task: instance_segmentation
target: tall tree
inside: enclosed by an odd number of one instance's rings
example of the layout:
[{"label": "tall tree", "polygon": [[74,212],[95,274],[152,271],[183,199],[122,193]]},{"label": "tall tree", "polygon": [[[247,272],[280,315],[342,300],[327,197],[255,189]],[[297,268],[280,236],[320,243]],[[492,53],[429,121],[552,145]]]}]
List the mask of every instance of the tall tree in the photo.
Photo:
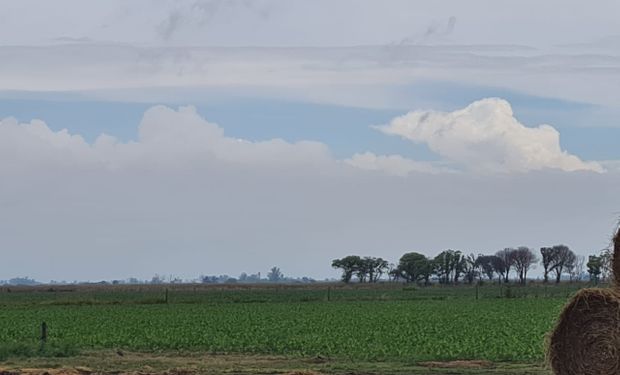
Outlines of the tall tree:
[{"label": "tall tree", "polygon": [[464,269],[464,258],[459,250],[446,250],[435,256],[433,263],[434,263],[436,272],[441,282],[446,284],[457,283]]},{"label": "tall tree", "polygon": [[409,283],[412,282],[419,282],[425,275],[430,273],[430,260],[425,255],[415,252],[404,253],[401,257],[397,268],[399,275]]},{"label": "tall tree", "polygon": [[599,256],[600,260],[600,276],[602,279],[604,281],[611,277],[612,271],[612,267],[613,251],[611,247],[608,247],[600,251],[601,252]]},{"label": "tall tree", "polygon": [[[496,264],[498,264],[502,261],[497,256],[491,255],[479,255],[476,260],[476,267],[480,270],[481,274],[487,277],[491,282],[493,279],[493,277],[496,272],[501,276],[501,270],[496,270]],[[503,268],[502,266],[498,266],[498,268]]]},{"label": "tall tree", "polygon": [[590,281],[597,285],[599,280],[599,277],[602,271],[602,260],[600,256],[590,255],[588,259],[587,265],[588,272],[590,276]]},{"label": "tall tree", "polygon": [[514,267],[518,275],[521,284],[525,284],[527,277],[527,273],[531,267],[533,267],[537,261],[536,255],[530,248],[522,246],[513,251]]},{"label": "tall tree", "polygon": [[574,263],[574,267],[571,270],[571,280],[580,281],[582,280],[582,276],[584,272],[584,268],[586,263],[585,256],[581,255],[577,255]]},{"label": "tall tree", "polygon": [[498,274],[498,278],[500,283],[504,280],[504,275],[506,274],[507,270],[505,262],[503,258],[497,255],[493,255],[492,257],[491,255],[491,261],[493,268],[494,272]]},{"label": "tall tree", "polygon": [[553,261],[554,256],[556,252],[553,247],[541,247],[540,251],[542,258],[543,272],[544,282],[547,283],[548,281],[548,275],[551,270],[551,268]]},{"label": "tall tree", "polygon": [[561,275],[572,267],[576,259],[575,254],[565,245],[556,245],[551,248],[552,253],[551,259],[550,270],[554,272],[556,276],[556,283],[559,283],[561,279]]},{"label": "tall tree", "polygon": [[466,261],[465,256],[458,250],[453,253],[452,261],[453,283],[458,284],[460,276],[465,272],[466,265]]},{"label": "tall tree", "polygon": [[359,266],[361,262],[361,258],[355,255],[351,255],[340,259],[336,259],[332,261],[332,268],[342,269],[342,274],[341,278],[343,282],[348,283],[350,282],[353,276],[358,270]]},{"label": "tall tree", "polygon": [[388,268],[388,262],[382,258],[372,257],[366,257],[361,260],[361,264],[360,268],[364,269],[366,274],[368,275],[368,282],[377,282],[386,271]]},{"label": "tall tree", "polygon": [[503,264],[503,270],[504,282],[509,282],[509,274],[511,269],[514,265],[514,261],[515,249],[509,248],[505,248],[505,249],[498,251],[495,255],[502,260]]},{"label": "tall tree", "polygon": [[463,257],[462,261],[464,265],[463,269],[464,271],[464,277],[468,284],[472,284],[476,278],[480,276],[479,266],[477,261],[478,257],[477,257],[472,253],[467,256]]},{"label": "tall tree", "polygon": [[440,283],[447,284],[450,282],[451,276],[451,254],[447,251],[443,251],[434,258],[435,271],[439,279]]},{"label": "tall tree", "polygon": [[389,263],[388,265],[387,276],[388,274],[389,281],[398,281],[398,280],[400,277],[398,269],[398,266],[393,263]]}]

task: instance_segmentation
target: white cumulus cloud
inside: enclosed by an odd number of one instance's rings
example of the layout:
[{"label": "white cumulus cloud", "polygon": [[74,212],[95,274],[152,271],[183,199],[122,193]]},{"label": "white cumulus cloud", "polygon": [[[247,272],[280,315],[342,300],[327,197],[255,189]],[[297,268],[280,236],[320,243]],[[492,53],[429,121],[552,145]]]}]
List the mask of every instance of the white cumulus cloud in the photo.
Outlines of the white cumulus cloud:
[{"label": "white cumulus cloud", "polygon": [[508,103],[499,99],[486,99],[473,103],[464,109],[448,113],[429,111],[415,111],[394,119],[387,125],[378,127],[383,133],[401,136],[412,141],[425,143],[443,159],[438,162],[417,161],[398,155],[378,155],[369,151],[355,154],[342,160],[335,160],[326,144],[312,141],[302,141],[291,143],[281,139],[254,141],[229,137],[220,126],[205,119],[191,106],[174,109],[164,106],[155,106],[146,111],[139,125],[138,140],[123,143],[112,136],[101,134],[92,145],[79,135],[71,134],[66,130],[52,131],[41,119],[22,124],[11,117],[0,121],[0,171],[21,171],[59,168],[75,170],[164,169],[187,169],[209,167],[247,166],[256,170],[285,168],[303,173],[311,168],[325,172],[344,173],[343,166],[350,166],[358,170],[379,171],[389,175],[404,176],[417,173],[432,174],[453,172],[461,169],[477,172],[523,172],[546,169],[557,169],[568,172],[577,171],[604,172],[605,168],[599,162],[586,162],[560,149],[559,133],[548,124],[529,129],[516,120]]},{"label": "white cumulus cloud", "polygon": [[485,172],[523,172],[546,169],[557,169],[570,172],[575,171],[585,171],[604,172],[604,168],[598,163],[584,161],[560,148],[560,133],[552,126],[544,124],[533,128],[525,126],[514,117],[511,106],[507,101],[496,98],[489,98],[472,103],[465,108],[451,112],[425,111],[414,111],[394,119],[389,124],[376,127],[385,134],[397,135],[417,143],[426,143],[429,148],[447,161],[458,163],[469,170]]},{"label": "white cumulus cloud", "polygon": [[100,135],[93,144],[87,143],[82,136],[70,134],[67,130],[53,131],[44,122],[37,120],[27,123],[20,123],[11,117],[0,121],[0,171],[8,169],[19,170],[23,168],[74,167],[114,169],[132,167],[171,167],[180,168],[221,163],[268,167],[305,166],[326,166],[333,161],[327,146],[319,142],[305,141],[290,143],[280,139],[254,142],[225,136],[223,129],[216,124],[209,122],[199,115],[194,107],[182,107],[176,110],[163,106],[155,106],[146,111],[140,124],[138,140],[124,143],[109,135]]}]

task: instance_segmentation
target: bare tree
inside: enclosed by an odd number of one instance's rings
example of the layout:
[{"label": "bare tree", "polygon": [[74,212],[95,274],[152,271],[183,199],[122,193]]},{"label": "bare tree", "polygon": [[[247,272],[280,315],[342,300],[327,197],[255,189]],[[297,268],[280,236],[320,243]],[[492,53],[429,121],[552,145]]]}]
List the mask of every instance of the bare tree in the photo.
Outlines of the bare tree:
[{"label": "bare tree", "polygon": [[548,281],[548,275],[551,270],[552,265],[554,257],[556,253],[556,252],[553,247],[541,247],[540,251],[542,258],[543,271],[544,281],[546,284]]},{"label": "bare tree", "polygon": [[497,252],[496,255],[503,263],[503,272],[499,272],[504,278],[504,282],[508,283],[510,270],[514,265],[514,249],[506,248]]},{"label": "bare tree", "polygon": [[600,272],[601,278],[603,282],[607,281],[611,277],[612,271],[612,267],[613,251],[611,247],[608,247],[600,251]]},{"label": "bare tree", "polygon": [[537,261],[536,255],[530,248],[522,246],[513,251],[514,267],[516,271],[519,278],[521,284],[526,284],[527,273],[529,269],[533,267]]},{"label": "bare tree", "polygon": [[501,261],[497,256],[491,255],[479,255],[476,259],[476,266],[479,270],[480,275],[481,279],[483,274],[492,282],[494,273],[498,273],[502,278],[503,269],[503,265]]},{"label": "bare tree", "polygon": [[571,280],[580,281],[581,281],[585,268],[586,260],[585,256],[579,255],[577,255],[571,269],[570,270],[570,274]]}]

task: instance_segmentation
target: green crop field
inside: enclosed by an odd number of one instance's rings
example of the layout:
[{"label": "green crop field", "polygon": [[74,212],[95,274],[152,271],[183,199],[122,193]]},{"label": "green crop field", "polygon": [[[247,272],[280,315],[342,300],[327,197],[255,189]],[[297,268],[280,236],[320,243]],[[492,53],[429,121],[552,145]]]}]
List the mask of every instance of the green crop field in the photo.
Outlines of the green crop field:
[{"label": "green crop field", "polygon": [[435,360],[478,360],[524,362],[541,362],[544,357],[543,342],[567,297],[580,286],[567,284],[562,286],[498,287],[437,287],[423,288],[395,285],[367,287],[253,287],[207,288],[203,286],[170,287],[167,293],[164,286],[137,288],[122,287],[4,289],[0,293],[0,341],[4,346],[38,345],[41,321],[47,322],[49,338],[47,345],[74,348],[78,350],[115,349],[144,352],[185,351],[216,353],[243,353],[336,358],[349,360],[413,362]]}]

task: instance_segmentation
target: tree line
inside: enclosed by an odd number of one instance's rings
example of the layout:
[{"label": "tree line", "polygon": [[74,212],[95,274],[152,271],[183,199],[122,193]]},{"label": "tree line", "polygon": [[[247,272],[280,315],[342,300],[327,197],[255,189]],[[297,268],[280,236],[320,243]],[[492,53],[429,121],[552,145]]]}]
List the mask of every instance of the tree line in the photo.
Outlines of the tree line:
[{"label": "tree line", "polygon": [[420,283],[428,285],[434,280],[443,284],[474,283],[477,279],[508,283],[512,274],[521,285],[526,283],[528,272],[541,262],[544,282],[549,282],[551,277],[558,284],[565,274],[572,280],[581,280],[586,268],[592,282],[597,283],[600,278],[608,273],[611,256],[608,248],[599,255],[590,255],[586,263],[586,258],[575,254],[567,245],[557,245],[540,248],[540,257],[529,247],[506,248],[491,255],[477,254],[466,254],[458,250],[446,250],[431,258],[417,252],[409,252],[402,255],[397,264],[392,264],[379,257],[351,255],[332,261],[332,267],[342,271],[341,280],[346,283],[353,281],[364,282],[376,282],[386,275],[389,281],[403,281],[409,283]]}]

